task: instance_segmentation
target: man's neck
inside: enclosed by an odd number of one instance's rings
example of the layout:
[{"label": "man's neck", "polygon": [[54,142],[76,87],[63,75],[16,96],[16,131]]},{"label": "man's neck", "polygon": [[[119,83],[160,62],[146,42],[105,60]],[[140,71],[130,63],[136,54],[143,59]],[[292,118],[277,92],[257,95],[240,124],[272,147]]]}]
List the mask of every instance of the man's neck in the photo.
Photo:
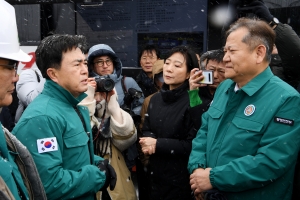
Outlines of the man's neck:
[{"label": "man's neck", "polygon": [[214,94],[216,90],[216,89],[217,88],[209,87],[208,86],[210,94],[213,95],[214,95]]},{"label": "man's neck", "polygon": [[152,73],[153,72],[145,72],[148,77],[152,79],[153,78]]}]

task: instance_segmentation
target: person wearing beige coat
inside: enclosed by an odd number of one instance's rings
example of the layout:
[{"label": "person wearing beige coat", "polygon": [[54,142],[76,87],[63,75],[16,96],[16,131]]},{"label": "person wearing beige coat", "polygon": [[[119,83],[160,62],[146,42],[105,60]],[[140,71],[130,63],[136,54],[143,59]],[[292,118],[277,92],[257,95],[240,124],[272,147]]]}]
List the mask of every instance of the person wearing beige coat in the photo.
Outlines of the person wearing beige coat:
[{"label": "person wearing beige coat", "polygon": [[[93,136],[93,140],[95,153],[105,159],[109,159],[109,162],[116,172],[117,176],[117,182],[114,190],[112,191],[107,187],[107,191],[97,193],[97,199],[107,200],[105,199],[120,200],[133,200],[137,199],[135,190],[131,175],[127,167],[123,156],[121,152],[128,148],[130,145],[134,144],[137,138],[137,132],[132,117],[126,112],[120,108],[117,99],[117,94],[115,89],[108,93],[96,92],[95,91],[96,84],[93,78],[89,78],[89,87],[87,91],[88,97],[85,98],[80,104],[88,107],[91,119],[90,124],[92,128]],[[105,98],[107,94],[109,98]]]}]

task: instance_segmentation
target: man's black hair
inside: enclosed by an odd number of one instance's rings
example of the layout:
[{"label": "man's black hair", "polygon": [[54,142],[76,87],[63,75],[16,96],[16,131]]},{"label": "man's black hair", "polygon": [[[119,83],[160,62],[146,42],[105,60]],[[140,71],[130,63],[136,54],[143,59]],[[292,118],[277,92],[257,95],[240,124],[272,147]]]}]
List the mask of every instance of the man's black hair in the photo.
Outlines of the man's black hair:
[{"label": "man's black hair", "polygon": [[48,75],[47,74],[47,70],[48,68],[52,68],[59,69],[61,65],[63,53],[64,53],[71,50],[75,48],[79,48],[83,53],[85,53],[87,49],[87,44],[85,36],[79,35],[70,35],[66,34],[62,35],[56,34],[57,35],[52,35],[47,37],[43,39],[35,52],[36,56],[36,62],[37,66],[40,70],[44,78],[49,79],[50,79]]},{"label": "man's black hair", "polygon": [[223,62],[224,52],[222,49],[216,49],[218,50],[213,50],[209,51],[209,55],[207,57],[207,63],[210,59],[211,60],[218,62],[218,63]]},{"label": "man's black hair", "polygon": [[140,61],[142,56],[145,51],[149,53],[152,53],[152,51],[155,51],[156,53],[157,58],[160,59],[161,53],[157,46],[155,45],[151,45],[147,44],[149,45],[144,46],[139,53],[139,61]]}]

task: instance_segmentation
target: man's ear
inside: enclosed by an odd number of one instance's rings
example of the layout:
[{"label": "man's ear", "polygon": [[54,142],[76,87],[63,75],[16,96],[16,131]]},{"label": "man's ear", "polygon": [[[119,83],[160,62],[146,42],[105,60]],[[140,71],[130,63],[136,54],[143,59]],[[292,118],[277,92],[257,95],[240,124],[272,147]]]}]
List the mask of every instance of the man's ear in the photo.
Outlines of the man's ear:
[{"label": "man's ear", "polygon": [[257,60],[256,58],[256,63],[259,64],[263,62],[267,53],[267,50],[265,46],[264,45],[260,45],[256,47],[256,54]]},{"label": "man's ear", "polygon": [[54,68],[48,68],[47,70],[47,74],[51,80],[57,83],[58,83],[58,77],[57,70]]}]

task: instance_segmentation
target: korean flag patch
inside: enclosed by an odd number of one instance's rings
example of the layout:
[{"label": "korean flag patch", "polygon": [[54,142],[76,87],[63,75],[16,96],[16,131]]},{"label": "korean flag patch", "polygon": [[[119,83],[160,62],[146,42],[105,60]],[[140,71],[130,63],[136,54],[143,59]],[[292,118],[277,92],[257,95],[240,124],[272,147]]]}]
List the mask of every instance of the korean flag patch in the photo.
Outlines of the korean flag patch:
[{"label": "korean flag patch", "polygon": [[57,151],[58,149],[58,147],[56,137],[50,137],[52,138],[48,138],[38,139],[37,142],[38,152],[41,153],[43,153],[53,151]]}]

